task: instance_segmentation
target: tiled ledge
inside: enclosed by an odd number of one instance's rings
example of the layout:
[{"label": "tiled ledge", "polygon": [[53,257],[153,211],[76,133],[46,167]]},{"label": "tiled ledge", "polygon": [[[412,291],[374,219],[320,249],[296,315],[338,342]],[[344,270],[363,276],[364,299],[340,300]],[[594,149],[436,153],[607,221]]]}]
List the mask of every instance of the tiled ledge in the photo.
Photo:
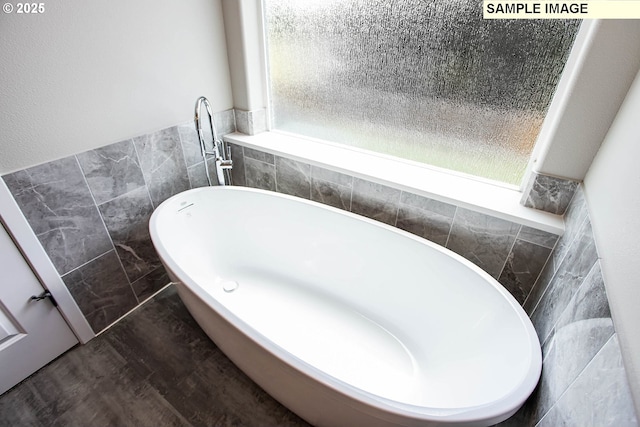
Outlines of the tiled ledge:
[{"label": "tiled ledge", "polygon": [[226,135],[225,139],[233,143],[300,161],[357,177],[472,210],[558,235],[563,235],[564,229],[562,217],[523,206],[519,203],[522,195],[517,189],[428,167],[411,162],[399,161],[383,155],[377,155],[357,149],[300,137],[284,133],[271,131],[250,136],[238,133]]},{"label": "tiled ledge", "polygon": [[542,174],[534,171],[528,178],[528,181],[523,192],[521,202],[524,206],[563,216],[573,198],[579,183],[578,181]]}]

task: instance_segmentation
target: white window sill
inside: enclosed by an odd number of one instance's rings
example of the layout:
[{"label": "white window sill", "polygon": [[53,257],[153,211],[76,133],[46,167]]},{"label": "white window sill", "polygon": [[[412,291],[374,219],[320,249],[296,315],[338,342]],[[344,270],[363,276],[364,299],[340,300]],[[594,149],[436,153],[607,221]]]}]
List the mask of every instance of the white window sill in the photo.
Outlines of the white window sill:
[{"label": "white window sill", "polygon": [[240,145],[307,163],[381,184],[504,219],[559,235],[565,231],[562,217],[534,209],[525,207],[520,204],[522,193],[517,189],[447,172],[412,162],[399,160],[353,148],[275,131],[268,131],[253,136],[237,133],[225,135],[225,140]]}]

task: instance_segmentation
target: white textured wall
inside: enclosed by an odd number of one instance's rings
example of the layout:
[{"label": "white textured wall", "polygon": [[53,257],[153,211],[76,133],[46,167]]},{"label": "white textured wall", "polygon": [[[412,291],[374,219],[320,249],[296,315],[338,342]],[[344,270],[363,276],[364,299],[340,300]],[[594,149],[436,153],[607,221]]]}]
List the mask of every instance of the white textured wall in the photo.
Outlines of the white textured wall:
[{"label": "white textured wall", "polygon": [[638,165],[640,157],[640,70],[631,88],[585,178],[585,192],[593,227],[596,243],[601,260],[603,274],[615,326],[619,335],[620,343],[636,406],[636,412],[640,414],[640,334],[638,330],[640,323],[640,170]]},{"label": "white textured wall", "polygon": [[0,14],[0,174],[6,173],[191,120],[196,99],[200,94],[209,97],[215,112],[233,107],[221,4],[221,0],[56,0],[45,2],[45,13],[37,15]]}]

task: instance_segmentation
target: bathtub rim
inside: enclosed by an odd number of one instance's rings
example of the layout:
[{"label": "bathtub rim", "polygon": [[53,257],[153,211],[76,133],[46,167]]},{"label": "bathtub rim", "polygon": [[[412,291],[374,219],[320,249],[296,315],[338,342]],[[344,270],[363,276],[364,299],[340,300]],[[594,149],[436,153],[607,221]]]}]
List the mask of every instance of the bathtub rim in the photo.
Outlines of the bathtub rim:
[{"label": "bathtub rim", "polygon": [[[491,420],[506,414],[513,415],[524,403],[533,392],[539,381],[542,367],[542,352],[537,334],[526,312],[509,292],[494,278],[482,269],[460,255],[440,245],[395,227],[360,215],[299,197],[260,189],[236,186],[231,187],[214,186],[196,188],[179,193],[166,200],[154,210],[149,222],[149,229],[154,246],[164,265],[180,282],[226,321],[256,344],[303,375],[307,376],[338,393],[362,404],[379,408],[394,415],[417,420],[436,422],[472,422],[480,420]],[[511,308],[516,312],[519,322],[527,333],[529,348],[529,369],[517,386],[501,398],[485,404],[455,408],[439,408],[414,405],[379,396],[349,384],[324,372],[292,354],[260,333],[228,309],[210,294],[173,260],[158,234],[159,218],[164,210],[186,194],[205,193],[211,191],[237,191],[261,194],[305,204],[350,217],[424,244],[453,258],[480,276],[484,281],[505,298]]]}]

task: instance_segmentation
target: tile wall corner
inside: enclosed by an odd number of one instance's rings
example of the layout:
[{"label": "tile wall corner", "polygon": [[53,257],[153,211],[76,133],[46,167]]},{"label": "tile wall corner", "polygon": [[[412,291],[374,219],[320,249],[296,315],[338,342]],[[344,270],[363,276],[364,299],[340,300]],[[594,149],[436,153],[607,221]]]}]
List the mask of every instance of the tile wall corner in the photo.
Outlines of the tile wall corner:
[{"label": "tile wall corner", "polygon": [[524,308],[530,316],[538,334],[543,349],[543,371],[537,389],[517,414],[503,425],[555,426],[560,425],[615,425],[638,426],[626,372],[621,361],[621,353],[611,315],[598,253],[594,240],[582,186],[577,184],[574,196],[565,213],[566,231],[554,247],[547,263],[524,303]]}]

